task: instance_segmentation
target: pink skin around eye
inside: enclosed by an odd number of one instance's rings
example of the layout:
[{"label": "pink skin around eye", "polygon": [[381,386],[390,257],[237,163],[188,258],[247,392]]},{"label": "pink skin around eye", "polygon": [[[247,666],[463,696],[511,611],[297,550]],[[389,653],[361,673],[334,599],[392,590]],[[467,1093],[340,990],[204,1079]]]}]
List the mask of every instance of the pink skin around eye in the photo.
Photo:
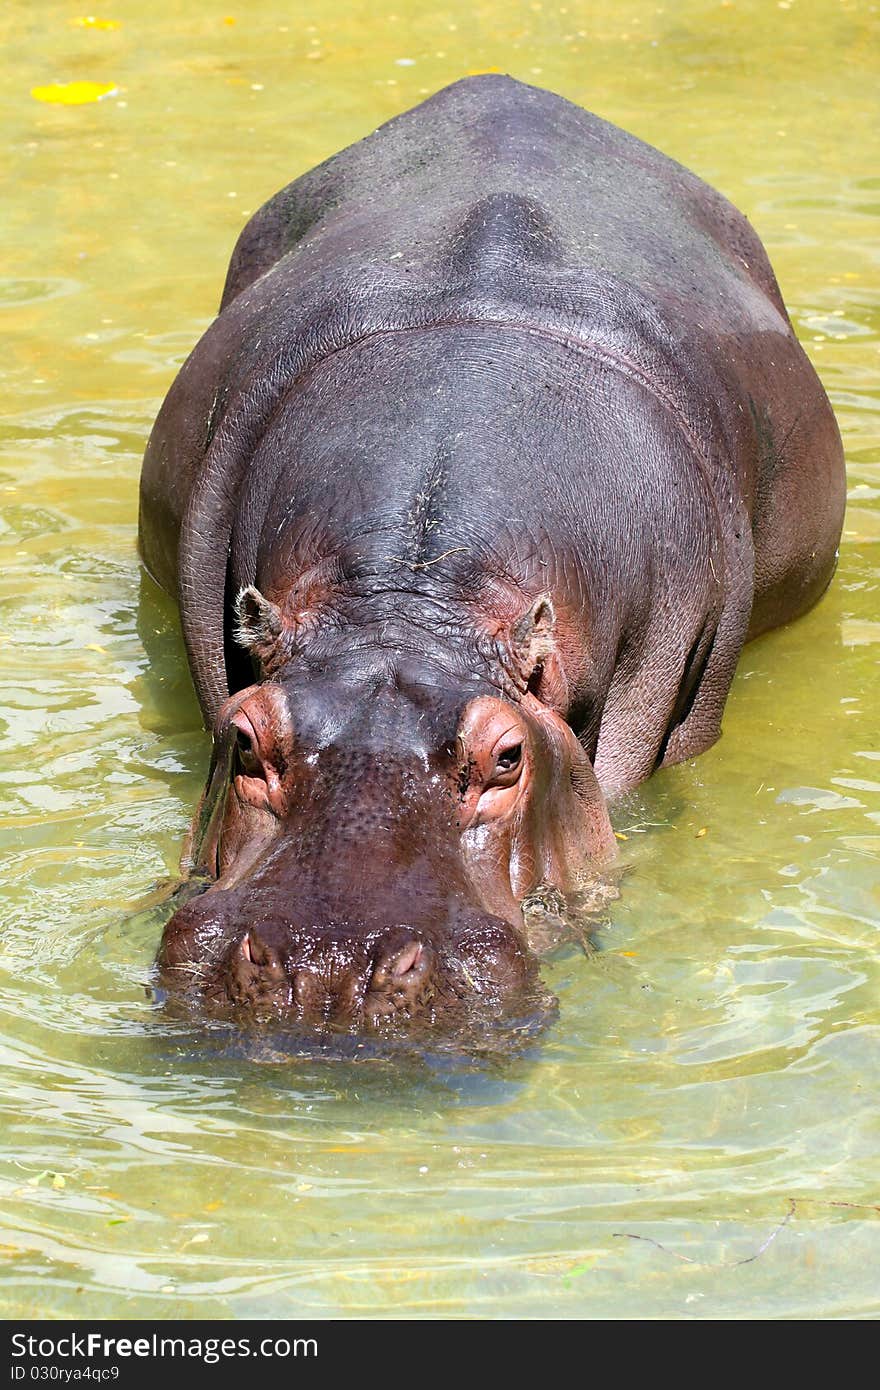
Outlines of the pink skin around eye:
[{"label": "pink skin around eye", "polygon": [[248,762],[252,764],[252,770],[236,772],[232,780],[239,800],[260,809],[272,810],[277,812],[281,796],[281,786],[277,771],[261,754],[260,741],[253,723],[244,709],[239,708],[232,717],[231,724],[245,737],[250,747]]},{"label": "pink skin around eye", "polygon": [[[497,741],[492,750],[490,761],[495,770],[494,777],[505,780],[505,786],[519,778],[523,768],[525,747],[524,743],[525,733],[518,725],[504,733]],[[509,767],[498,766],[505,757],[515,753],[518,755],[511,762]]]},{"label": "pink skin around eye", "polygon": [[[508,708],[486,701],[484,706],[473,709],[469,728],[465,732],[466,745],[473,763],[474,775],[462,809],[461,828],[472,828],[510,813],[527,781],[527,728]],[[521,749],[520,757],[508,768],[498,766],[499,760],[515,749]]]},{"label": "pink skin around eye", "polygon": [[260,739],[251,720],[243,709],[239,709],[233,716],[230,722],[230,728],[238,731],[236,738],[237,745],[248,762],[261,763]]}]

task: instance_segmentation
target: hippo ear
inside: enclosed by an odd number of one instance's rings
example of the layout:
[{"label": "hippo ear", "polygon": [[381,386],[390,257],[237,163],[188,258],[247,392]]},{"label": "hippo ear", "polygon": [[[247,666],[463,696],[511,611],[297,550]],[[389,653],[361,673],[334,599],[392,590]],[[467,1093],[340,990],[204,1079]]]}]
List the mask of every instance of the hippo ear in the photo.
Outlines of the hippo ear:
[{"label": "hippo ear", "polygon": [[281,610],[274,602],[265,598],[255,586],[248,586],[240,591],[234,603],[235,618],[234,637],[238,644],[247,649],[255,649],[257,654],[274,646],[283,630],[283,620]]},{"label": "hippo ear", "polygon": [[537,598],[528,611],[513,624],[511,630],[511,646],[515,662],[525,681],[529,681],[536,670],[553,651],[553,633],[556,617],[552,600],[547,593]]}]

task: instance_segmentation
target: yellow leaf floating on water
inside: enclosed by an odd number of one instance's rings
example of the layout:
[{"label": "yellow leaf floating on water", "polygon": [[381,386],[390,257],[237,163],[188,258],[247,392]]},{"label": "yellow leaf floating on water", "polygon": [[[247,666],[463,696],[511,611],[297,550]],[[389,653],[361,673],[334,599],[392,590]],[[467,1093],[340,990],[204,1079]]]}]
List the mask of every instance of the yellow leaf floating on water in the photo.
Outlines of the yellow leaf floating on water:
[{"label": "yellow leaf floating on water", "polygon": [[70,22],[72,26],[101,30],[114,30],[121,27],[121,22],[113,19],[106,19],[90,15],[72,18]]},{"label": "yellow leaf floating on water", "polygon": [[51,104],[74,105],[96,102],[119,91],[115,83],[100,83],[84,81],[76,81],[67,83],[57,83],[31,88],[30,95],[36,100]]},{"label": "yellow leaf floating on water", "polygon": [[56,1173],[52,1179],[52,1187],[56,1190],[63,1190],[66,1185],[66,1180],[63,1175]]},{"label": "yellow leaf floating on water", "polygon": [[106,654],[106,648],[96,643],[86,644],[86,649],[97,652],[101,654]]},{"label": "yellow leaf floating on water", "polygon": [[701,838],[707,835],[708,831],[708,827],[703,826],[696,833],[696,838]]}]

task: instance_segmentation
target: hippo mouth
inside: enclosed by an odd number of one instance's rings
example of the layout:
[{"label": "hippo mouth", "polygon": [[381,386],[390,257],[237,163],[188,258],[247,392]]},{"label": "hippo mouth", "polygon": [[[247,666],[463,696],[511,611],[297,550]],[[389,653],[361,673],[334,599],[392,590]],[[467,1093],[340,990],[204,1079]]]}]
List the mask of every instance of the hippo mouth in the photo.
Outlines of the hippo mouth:
[{"label": "hippo mouth", "polygon": [[553,1001],[540,982],[537,960],[511,925],[489,916],[460,930],[433,936],[404,924],[353,930],[350,923],[323,925],[319,931],[273,918],[256,920],[251,909],[246,925],[231,924],[228,899],[233,893],[207,893],[176,912],[157,961],[161,996],[179,1012],[181,1008],[234,1022],[237,1027],[271,1026],[304,1034],[395,1036],[482,1031],[499,1022],[545,1016]]}]

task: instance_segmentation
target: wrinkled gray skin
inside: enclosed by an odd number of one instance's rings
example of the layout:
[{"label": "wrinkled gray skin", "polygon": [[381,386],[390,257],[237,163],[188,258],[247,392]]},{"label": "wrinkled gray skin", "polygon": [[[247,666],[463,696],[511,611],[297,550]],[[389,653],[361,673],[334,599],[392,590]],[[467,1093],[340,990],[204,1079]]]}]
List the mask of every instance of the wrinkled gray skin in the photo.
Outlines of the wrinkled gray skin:
[{"label": "wrinkled gray skin", "polygon": [[186,864],[211,884],[168,922],[158,960],[162,977],[176,993],[242,1014],[354,1030],[442,1022],[476,1001],[490,1016],[521,1008],[537,970],[522,938],[521,901],[537,888],[570,892],[583,870],[614,855],[605,799],[712,745],[743,642],[807,610],[830,581],[841,527],[845,485],[840,439],[825,393],[795,338],[764,250],[742,215],[692,174],[648,146],[558,97],[496,75],[459,81],[294,182],[252,217],[235,247],[219,315],[179,373],[154,427],[143,465],[140,534],[144,564],[178,600],[192,673],[215,753]]}]

